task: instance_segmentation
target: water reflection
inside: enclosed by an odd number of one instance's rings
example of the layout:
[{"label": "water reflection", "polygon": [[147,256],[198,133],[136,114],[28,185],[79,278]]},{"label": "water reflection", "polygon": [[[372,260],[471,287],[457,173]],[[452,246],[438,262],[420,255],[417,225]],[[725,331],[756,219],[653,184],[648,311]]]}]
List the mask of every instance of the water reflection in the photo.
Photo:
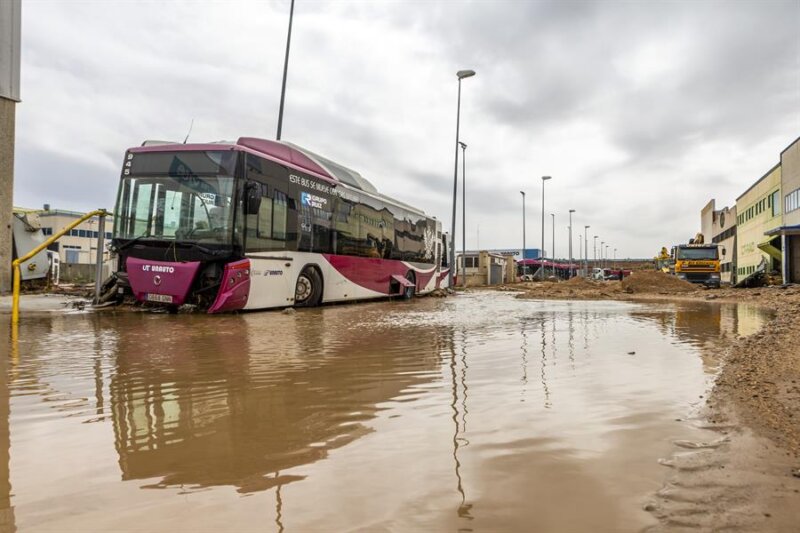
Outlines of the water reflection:
[{"label": "water reflection", "polygon": [[546,328],[547,320],[545,316],[542,316],[539,326],[541,331],[541,377],[542,389],[544,396],[544,408],[551,408],[550,397],[550,391],[547,384],[546,368],[547,366],[547,351]]},{"label": "water reflection", "polygon": [[457,365],[456,352],[454,344],[450,343],[450,366],[452,385],[452,420],[454,424],[453,445],[453,457],[455,465],[455,474],[457,481],[457,490],[461,500],[457,512],[458,516],[463,519],[472,520],[470,513],[472,505],[467,503],[467,497],[464,489],[461,471],[461,463],[458,456],[460,447],[469,445],[469,440],[463,437],[466,431],[467,400],[466,371],[467,367],[466,336],[464,330],[461,331],[460,388],[457,379]]},{"label": "water reflection", "polygon": [[[148,508],[149,527],[182,529],[211,528],[211,507],[219,528],[250,529],[267,521],[274,531],[364,529],[437,530],[547,529],[552,530],[615,530],[624,525],[641,526],[648,518],[636,500],[661,473],[654,460],[675,436],[675,421],[706,386],[705,362],[695,347],[721,335],[739,335],[763,318],[742,306],[638,305],[615,302],[532,302],[486,293],[449,299],[334,307],[288,315],[265,313],[218,317],[133,314],[64,316],[25,322],[18,365],[0,370],[0,529],[119,529],[131,527],[122,510]],[[54,478],[45,470],[55,463],[61,473]],[[52,505],[68,496],[68,510]],[[43,445],[55,451],[52,459],[41,454]]]},{"label": "water reflection", "polygon": [[526,328],[526,321],[520,321],[521,345],[521,376],[520,380],[522,384],[521,395],[521,401],[524,402],[526,396],[528,379],[527,375],[528,353],[528,338]]},{"label": "water reflection", "polygon": [[701,346],[709,341],[722,337],[731,337],[751,335],[760,329],[769,315],[766,311],[751,305],[723,305],[706,302],[683,302],[679,304],[667,303],[653,304],[632,313],[633,319],[641,319],[656,323],[664,334]]},{"label": "water reflection", "polygon": [[331,450],[346,445],[371,430],[363,423],[375,416],[378,404],[400,394],[404,388],[429,378],[438,365],[438,339],[431,331],[419,331],[414,341],[418,348],[412,357],[384,348],[406,344],[400,333],[390,330],[369,331],[365,336],[358,327],[359,312],[342,311],[330,322],[330,313],[324,310],[299,319],[254,314],[214,321],[192,318],[175,320],[165,338],[162,320],[143,319],[137,328],[121,329],[110,390],[115,439],[123,479],[163,478],[155,487],[233,485],[242,493],[261,491],[303,478],[277,473],[325,458]]},{"label": "water reflection", "polygon": [[[11,500],[10,455],[10,427],[9,423],[10,407],[10,399],[9,382],[11,375],[9,367],[13,357],[0,357],[0,531],[14,533],[16,529],[14,510]],[[0,317],[0,346],[4,346],[2,352],[13,356],[11,348],[15,339],[11,338],[10,326],[6,317]]]}]

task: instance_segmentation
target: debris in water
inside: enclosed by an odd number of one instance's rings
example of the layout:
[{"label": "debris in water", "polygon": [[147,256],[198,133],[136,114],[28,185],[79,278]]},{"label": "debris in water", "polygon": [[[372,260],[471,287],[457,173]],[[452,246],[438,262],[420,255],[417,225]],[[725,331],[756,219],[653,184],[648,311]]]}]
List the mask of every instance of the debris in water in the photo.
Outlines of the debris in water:
[{"label": "debris in water", "polygon": [[678,440],[674,441],[674,445],[681,447],[691,449],[716,448],[729,441],[729,437],[724,437],[715,441],[709,442],[697,442],[685,440]]}]

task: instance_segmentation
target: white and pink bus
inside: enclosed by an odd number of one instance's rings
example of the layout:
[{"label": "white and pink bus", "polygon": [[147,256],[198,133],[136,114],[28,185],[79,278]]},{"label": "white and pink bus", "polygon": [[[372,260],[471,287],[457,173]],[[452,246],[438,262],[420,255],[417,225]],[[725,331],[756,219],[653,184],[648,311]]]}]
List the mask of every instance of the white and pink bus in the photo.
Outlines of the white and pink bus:
[{"label": "white and pink bus", "polygon": [[114,217],[114,237],[111,245],[118,255],[117,283],[120,294],[131,293],[138,301],[175,307],[191,303],[211,313],[292,306],[305,307],[326,303],[399,296],[408,298],[447,286],[447,245],[440,222],[419,210],[382,195],[358,173],[290,143],[242,137],[234,143],[187,144],[150,142],[126,151]]}]

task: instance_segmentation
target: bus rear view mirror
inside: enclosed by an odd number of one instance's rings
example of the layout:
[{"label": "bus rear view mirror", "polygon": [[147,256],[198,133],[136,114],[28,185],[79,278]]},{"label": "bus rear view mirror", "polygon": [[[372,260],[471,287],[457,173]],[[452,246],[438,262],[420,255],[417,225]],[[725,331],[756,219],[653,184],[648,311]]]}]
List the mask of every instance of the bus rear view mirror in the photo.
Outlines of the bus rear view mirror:
[{"label": "bus rear view mirror", "polygon": [[722,250],[722,255],[725,256],[726,254],[726,248],[723,247]]},{"label": "bus rear view mirror", "polygon": [[246,187],[245,192],[245,214],[250,215],[258,214],[260,208],[261,198],[261,191],[260,187],[253,183],[249,183]]}]

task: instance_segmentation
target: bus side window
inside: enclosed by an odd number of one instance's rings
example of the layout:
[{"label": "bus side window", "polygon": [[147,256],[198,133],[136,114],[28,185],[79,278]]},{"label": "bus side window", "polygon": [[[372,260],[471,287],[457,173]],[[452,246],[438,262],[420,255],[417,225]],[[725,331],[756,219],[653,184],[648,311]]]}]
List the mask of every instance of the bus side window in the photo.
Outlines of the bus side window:
[{"label": "bus side window", "polygon": [[268,189],[266,185],[262,185],[262,199],[259,208],[257,224],[257,233],[258,238],[272,238],[273,228],[273,201],[268,195]]},{"label": "bus side window", "polygon": [[283,192],[275,190],[274,193],[273,203],[272,236],[275,239],[286,240],[288,214],[288,207],[287,196]]}]

